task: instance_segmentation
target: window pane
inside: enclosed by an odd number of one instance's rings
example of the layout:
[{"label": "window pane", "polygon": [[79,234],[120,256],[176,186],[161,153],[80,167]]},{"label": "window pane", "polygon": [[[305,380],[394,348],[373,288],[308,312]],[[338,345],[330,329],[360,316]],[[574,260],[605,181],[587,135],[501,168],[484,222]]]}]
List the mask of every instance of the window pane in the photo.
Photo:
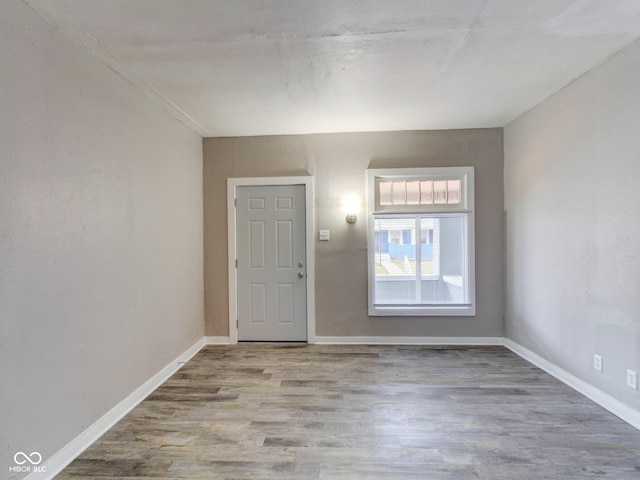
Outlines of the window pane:
[{"label": "window pane", "polygon": [[391,196],[391,182],[379,182],[379,205],[392,205]]},{"label": "window pane", "polygon": [[[466,266],[465,261],[466,237],[465,228],[466,214],[454,214],[447,216],[409,215],[405,217],[395,218],[374,217],[375,233],[375,305],[457,305],[467,303],[468,295],[465,289]],[[420,230],[416,236],[416,220]]]},{"label": "window pane", "polygon": [[434,204],[447,204],[447,180],[438,180],[434,182]]},{"label": "window pane", "polygon": [[420,204],[420,181],[411,181],[406,183],[407,205],[416,205]]},{"label": "window pane", "polygon": [[421,230],[429,232],[433,239],[432,244],[422,245],[421,280],[421,290],[420,295],[422,304],[446,305],[451,304],[465,304],[467,300],[467,293],[464,289],[466,271],[464,250],[466,246],[466,236],[464,226],[466,215],[456,215],[444,217],[421,218]]},{"label": "window pane", "polygon": [[393,181],[393,193],[392,200],[394,205],[406,205],[406,190],[404,181]]},{"label": "window pane", "polygon": [[420,204],[424,205],[428,205],[433,204],[433,181],[420,181]]},{"label": "window pane", "polygon": [[416,221],[414,215],[407,218],[378,218],[374,219],[375,243],[375,298],[377,304],[389,304],[399,305],[416,303],[417,284],[416,279],[416,238],[415,229]]},{"label": "window pane", "polygon": [[448,200],[448,204],[461,204],[461,180],[448,180],[447,184]]}]

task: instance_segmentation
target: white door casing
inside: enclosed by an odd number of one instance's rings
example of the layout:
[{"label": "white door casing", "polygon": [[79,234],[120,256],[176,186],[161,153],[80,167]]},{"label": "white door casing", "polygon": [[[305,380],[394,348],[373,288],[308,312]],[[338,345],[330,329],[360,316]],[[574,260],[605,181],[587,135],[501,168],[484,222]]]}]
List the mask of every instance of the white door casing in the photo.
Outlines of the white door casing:
[{"label": "white door casing", "polygon": [[314,278],[313,257],[313,210],[312,177],[278,177],[274,178],[241,178],[228,180],[229,277],[229,315],[230,342],[245,341],[305,341],[315,344]]}]

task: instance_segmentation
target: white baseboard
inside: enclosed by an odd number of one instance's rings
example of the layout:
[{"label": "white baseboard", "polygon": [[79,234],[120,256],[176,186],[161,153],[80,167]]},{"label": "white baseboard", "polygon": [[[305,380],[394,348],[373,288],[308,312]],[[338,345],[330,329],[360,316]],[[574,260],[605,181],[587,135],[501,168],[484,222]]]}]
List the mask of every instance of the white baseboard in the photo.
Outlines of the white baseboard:
[{"label": "white baseboard", "polygon": [[332,336],[317,336],[315,340],[317,344],[373,345],[443,345],[496,346],[500,346],[504,345],[504,339],[501,337],[383,337],[379,336],[365,337],[354,337],[350,336],[346,337]]},{"label": "white baseboard", "polygon": [[34,472],[27,476],[27,480],[45,480],[52,479],[86,449],[97,440],[143,400],[163,383],[197,353],[198,353],[205,344],[206,339],[202,338],[133,392],[85,430],[59,451],[41,464],[43,472]]},{"label": "white baseboard", "polygon": [[596,403],[637,429],[640,429],[640,412],[628,406],[606,393],[586,382],[578,378],[547,360],[517,343],[509,339],[504,339],[504,345],[519,356],[538,367]]},{"label": "white baseboard", "polygon": [[203,339],[205,345],[229,345],[230,343],[230,337],[228,336],[204,336]]}]

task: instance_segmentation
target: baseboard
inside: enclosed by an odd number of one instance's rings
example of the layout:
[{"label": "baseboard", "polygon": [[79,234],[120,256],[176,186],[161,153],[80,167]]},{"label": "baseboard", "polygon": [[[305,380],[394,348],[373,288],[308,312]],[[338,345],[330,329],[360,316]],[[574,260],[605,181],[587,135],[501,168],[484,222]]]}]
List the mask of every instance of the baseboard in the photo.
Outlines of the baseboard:
[{"label": "baseboard", "polygon": [[519,356],[538,367],[588,398],[615,415],[635,428],[640,430],[640,412],[628,406],[606,393],[586,382],[578,378],[547,360],[517,343],[509,339],[504,338],[504,345]]},{"label": "baseboard", "polygon": [[52,479],[86,449],[97,440],[128,413],[179,369],[205,345],[205,338],[202,338],[133,392],[85,430],[64,447],[40,465],[45,472],[34,472],[27,476],[27,480],[45,480]]},{"label": "baseboard", "polygon": [[203,339],[205,345],[229,345],[230,343],[230,337],[228,336],[204,336]]},{"label": "baseboard", "polygon": [[505,345],[503,337],[384,337],[378,336],[364,337],[347,336],[349,337],[329,336],[317,336],[315,339],[316,344],[335,344],[358,345],[438,345],[499,346]]}]

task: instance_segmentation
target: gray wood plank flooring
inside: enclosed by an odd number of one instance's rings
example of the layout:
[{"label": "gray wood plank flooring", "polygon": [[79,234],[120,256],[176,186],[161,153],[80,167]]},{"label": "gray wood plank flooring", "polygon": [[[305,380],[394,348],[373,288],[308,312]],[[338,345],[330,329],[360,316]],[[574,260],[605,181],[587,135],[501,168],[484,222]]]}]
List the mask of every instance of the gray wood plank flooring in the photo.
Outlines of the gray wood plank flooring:
[{"label": "gray wood plank flooring", "polygon": [[57,479],[150,479],[187,478],[239,480],[274,479],[360,479],[364,480],[423,479],[568,479],[579,478],[640,479],[640,432],[503,347],[346,346],[241,344],[236,346],[208,346],[65,469]]}]

